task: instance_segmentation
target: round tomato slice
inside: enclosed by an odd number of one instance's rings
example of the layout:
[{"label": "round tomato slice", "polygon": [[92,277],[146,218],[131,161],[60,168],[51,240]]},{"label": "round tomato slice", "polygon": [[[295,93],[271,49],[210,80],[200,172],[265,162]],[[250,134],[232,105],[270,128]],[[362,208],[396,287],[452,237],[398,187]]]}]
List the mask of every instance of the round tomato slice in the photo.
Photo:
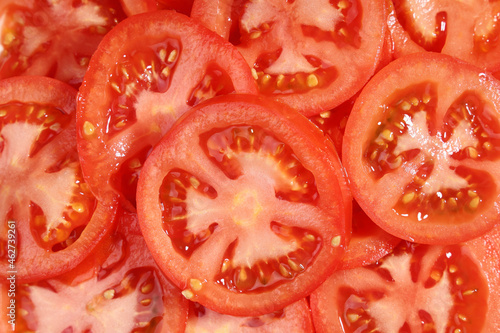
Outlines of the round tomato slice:
[{"label": "round tomato slice", "polygon": [[336,272],[312,294],[310,298],[314,324],[318,333],[327,332],[482,332],[498,332],[500,328],[500,314],[498,310],[500,303],[500,228],[496,228],[489,234],[461,245],[421,245],[404,241],[390,254],[373,265]]},{"label": "round tomato slice", "polygon": [[342,167],[331,143],[312,123],[295,111],[265,98],[248,95],[229,95],[212,99],[189,112],[166,135],[147,159],[139,179],[137,208],[142,231],[149,247],[163,272],[182,289],[185,297],[220,313],[248,316],[260,315],[278,310],[312,292],[340,263],[350,235],[351,198],[347,188]]},{"label": "round tomato slice", "polygon": [[343,145],[343,162],[349,176],[354,197],[374,222],[390,233],[407,240],[422,243],[434,243],[449,244],[467,240],[484,234],[500,221],[500,82],[473,66],[446,55],[435,53],[421,53],[397,59],[379,72],[367,85],[361,93],[347,122]]},{"label": "round tomato slice", "polygon": [[128,16],[130,16],[142,13],[154,11],[158,10],[169,9],[175,10],[181,13],[190,16],[193,0],[120,0],[123,9]]},{"label": "round tomato slice", "polygon": [[191,302],[188,320],[185,333],[201,333],[224,332],[232,332],[236,333],[255,332],[263,333],[270,332],[314,332],[310,308],[306,299],[302,299],[286,307],[282,310],[256,317],[238,317],[220,314],[210,310],[197,303]]},{"label": "round tomato slice", "polygon": [[385,36],[386,18],[384,1],[346,0],[305,0],[285,1],[281,0],[257,1],[234,0],[230,1],[196,0],[193,4],[192,16],[236,45],[252,68],[253,74],[262,94],[273,96],[277,100],[294,107],[307,116],[311,116],[338,106],[358,92],[374,73],[381,59]]},{"label": "round tomato slice", "polygon": [[50,76],[73,85],[77,86],[81,83],[91,56],[96,49],[103,36],[125,17],[120,5],[114,0],[89,0],[85,1],[63,0],[55,1],[21,0],[3,0],[0,6],[0,78],[5,78],[20,75],[33,75]]},{"label": "round tomato slice", "polygon": [[136,215],[131,213],[122,213],[118,221],[118,229],[92,253],[92,257],[84,265],[57,278],[19,286],[17,292],[16,304],[19,314],[16,325],[17,331],[56,332],[174,332],[183,333],[188,312],[188,303],[177,288],[172,285],[160,272],[149,252],[140,231]]},{"label": "round tomato slice", "polygon": [[78,100],[77,122],[79,150],[84,174],[93,192],[102,199],[116,191],[135,206],[135,191],[139,172],[150,150],[170,128],[180,115],[199,102],[215,96],[236,92],[258,93],[247,64],[234,47],[195,21],[181,14],[171,11],[156,11],[130,17],[122,22],[105,37],[93,57],[81,88]]},{"label": "round tomato slice", "polygon": [[392,0],[393,10],[388,19],[388,24],[393,40],[395,56],[399,57],[406,54],[425,51],[439,52],[457,57],[482,68],[490,70],[500,70],[500,2],[489,0],[455,1],[441,0],[422,1],[406,0]]},{"label": "round tomato slice", "polygon": [[84,260],[87,255],[108,232],[112,224],[116,208],[111,201],[104,203],[97,202],[83,179],[76,149],[75,124],[76,92],[73,88],[57,80],[43,77],[30,77],[26,76],[0,80],[0,218],[2,222],[0,228],[0,268],[2,277],[14,271],[18,281],[39,279],[60,274],[71,269]]}]

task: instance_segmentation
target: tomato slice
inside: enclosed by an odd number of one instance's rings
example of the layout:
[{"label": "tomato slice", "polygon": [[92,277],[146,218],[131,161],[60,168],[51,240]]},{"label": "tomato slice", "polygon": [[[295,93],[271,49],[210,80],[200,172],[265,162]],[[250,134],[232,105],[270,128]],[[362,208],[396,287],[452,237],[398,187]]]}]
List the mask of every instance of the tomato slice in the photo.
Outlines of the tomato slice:
[{"label": "tomato slice", "polygon": [[162,270],[182,291],[187,298],[220,313],[248,316],[260,315],[278,310],[293,302],[305,297],[329,275],[341,261],[350,233],[351,199],[340,163],[333,146],[315,126],[295,111],[265,98],[248,95],[229,95],[215,98],[196,107],[169,131],[156,147],[146,161],[139,180],[137,208],[142,231],[150,249]]},{"label": "tomato slice", "polygon": [[282,310],[256,317],[238,317],[220,314],[210,310],[197,303],[190,302],[190,309],[185,333],[235,332],[233,333],[254,332],[314,332],[310,308],[306,299],[302,299],[286,307]]},{"label": "tomato slice", "polygon": [[116,1],[110,0],[77,0],[43,1],[21,0],[4,0],[0,6],[0,79],[20,75],[39,75],[53,77],[66,82],[76,87],[81,83],[91,56],[96,49],[103,36],[125,17],[120,5]]},{"label": "tomato slice", "polygon": [[15,77],[0,81],[0,218],[2,222],[0,228],[0,274],[4,276],[15,270],[18,281],[31,280],[57,275],[69,270],[84,260],[89,251],[107,234],[112,224],[116,208],[113,201],[97,202],[83,179],[76,149],[75,126],[76,91],[68,85],[54,79],[39,77]]},{"label": "tomato slice", "polygon": [[404,241],[390,254],[373,265],[336,272],[310,296],[313,319],[317,332],[452,332],[497,332],[500,328],[499,297],[500,279],[498,272],[500,268],[500,228],[496,228],[490,234],[460,245],[421,245]]},{"label": "tomato slice", "polygon": [[308,117],[336,107],[354,95],[368,80],[374,73],[381,59],[385,37],[386,18],[384,1],[346,0],[326,1],[322,0],[268,1],[253,1],[235,0],[231,1],[197,0],[193,2],[192,17],[198,19],[208,27],[233,43],[243,55],[250,66],[261,93],[270,96],[299,110]]},{"label": "tomato slice", "polygon": [[100,198],[118,193],[134,205],[137,179],[143,164],[150,150],[169,129],[179,116],[198,103],[214,96],[236,92],[257,93],[250,70],[235,48],[195,21],[181,14],[171,11],[157,11],[130,17],[122,22],[105,37],[92,59],[78,98],[77,122],[79,150],[84,174],[93,192]]},{"label": "tomato slice", "polygon": [[[92,255],[85,265],[56,278],[18,286],[16,304],[19,314],[16,325],[17,331],[56,332],[184,332],[188,311],[188,303],[181,294],[180,290],[173,286],[160,272],[149,252],[140,231],[136,214],[130,213],[120,213],[117,230],[112,233],[109,238],[93,251]],[[58,309],[53,308],[57,303]]]},{"label": "tomato slice", "polygon": [[422,243],[450,244],[477,237],[491,229],[500,219],[500,172],[500,82],[475,67],[448,56],[436,53],[422,53],[395,60],[376,75],[361,93],[347,122],[343,145],[343,162],[351,181],[353,194],[360,205],[373,221],[387,231],[401,238]]},{"label": "tomato slice", "polygon": [[394,43],[396,57],[411,53],[426,51],[439,52],[454,56],[480,67],[490,70],[500,70],[500,1],[480,0],[453,2],[442,0],[434,0],[425,2],[412,0],[393,0],[393,11],[389,16],[388,23]]},{"label": "tomato slice", "polygon": [[167,9],[176,10],[176,11],[189,16],[190,15],[193,2],[193,0],[119,0],[127,16],[130,16],[142,13],[159,10]]}]

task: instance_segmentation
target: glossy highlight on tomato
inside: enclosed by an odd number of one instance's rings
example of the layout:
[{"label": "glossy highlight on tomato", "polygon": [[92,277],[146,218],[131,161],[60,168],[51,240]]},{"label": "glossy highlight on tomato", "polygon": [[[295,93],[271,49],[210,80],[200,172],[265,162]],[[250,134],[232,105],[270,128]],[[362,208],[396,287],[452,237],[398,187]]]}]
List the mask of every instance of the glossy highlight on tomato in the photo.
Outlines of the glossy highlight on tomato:
[{"label": "glossy highlight on tomato", "polygon": [[349,236],[351,201],[343,171],[331,142],[308,120],[296,112],[266,98],[248,95],[226,95],[200,104],[184,115],[153,150],[143,167],[138,187],[138,212],[141,228],[152,253],[165,274],[181,288],[186,297],[216,311],[233,315],[259,315],[277,310],[305,296],[319,284],[340,264]]}]

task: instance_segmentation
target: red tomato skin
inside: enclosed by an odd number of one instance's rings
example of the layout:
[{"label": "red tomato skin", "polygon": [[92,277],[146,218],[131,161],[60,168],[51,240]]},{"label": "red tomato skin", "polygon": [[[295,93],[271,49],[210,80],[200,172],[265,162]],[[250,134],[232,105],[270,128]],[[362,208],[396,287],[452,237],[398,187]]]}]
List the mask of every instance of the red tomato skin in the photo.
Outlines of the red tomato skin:
[{"label": "red tomato skin", "polygon": [[[345,217],[333,223],[330,227],[340,226],[342,241],[350,237],[351,206],[352,200],[347,184],[343,181],[344,171],[340,163],[335,157],[335,150],[331,141],[303,116],[286,106],[263,97],[248,95],[227,95],[214,98],[201,104],[182,116],[177,123],[155,148],[142,172],[144,176],[140,178],[138,188],[138,214],[141,228],[149,248],[164,273],[182,290],[190,289],[188,283],[194,268],[186,263],[184,258],[173,250],[170,241],[161,227],[161,213],[159,209],[157,197],[147,193],[158,193],[158,187],[167,171],[161,169],[167,162],[159,160],[160,156],[164,157],[171,156],[167,151],[172,147],[179,151],[185,150],[183,143],[173,143],[176,137],[183,136],[184,127],[195,133],[203,130],[205,123],[216,128],[222,128],[236,124],[247,124],[251,118],[251,124],[269,129],[275,129],[274,134],[284,142],[293,141],[298,149],[295,152],[301,160],[301,153],[308,150],[319,156],[323,155],[330,165],[334,165],[336,174],[315,174],[317,184],[338,182],[337,194],[320,192],[320,196],[325,203],[340,200],[337,212]],[[205,284],[201,290],[194,293],[190,300],[197,302],[217,312],[237,316],[256,316],[276,311],[293,302],[308,295],[335,270],[337,264],[328,261],[335,260],[335,251],[328,245],[322,254],[318,254],[314,261],[323,267],[315,274],[299,274],[292,281],[274,287],[270,293],[234,293],[219,287],[211,281]],[[314,171],[315,162],[309,157],[301,162]],[[303,141],[296,141],[296,135],[309,137]],[[266,113],[258,118],[255,113],[256,109]],[[299,129],[305,133],[300,135]]]},{"label": "red tomato skin", "polygon": [[[457,80],[465,77],[464,83],[445,89],[456,96],[460,92],[480,86],[483,92],[488,95],[488,101],[493,104],[498,113],[500,109],[500,82],[491,75],[463,61],[447,55],[428,52],[422,52],[409,55],[395,60],[375,75],[363,89],[354,106],[347,124],[343,144],[342,160],[350,180],[350,187],[353,195],[363,209],[372,220],[383,229],[394,236],[411,241],[428,244],[452,244],[478,237],[490,230],[500,221],[500,198],[498,194],[489,210],[474,218],[474,222],[453,226],[438,223],[430,227],[425,224],[418,225],[405,218],[399,217],[389,211],[387,206],[379,203],[391,201],[402,193],[405,184],[394,182],[384,192],[384,200],[380,202],[380,194],[376,194],[373,190],[375,182],[369,174],[367,167],[363,166],[361,162],[365,142],[369,138],[359,134],[373,131],[379,111],[373,112],[368,111],[367,105],[379,105],[392,94],[396,87],[404,87],[406,78],[410,78],[408,68],[412,74],[424,72],[424,67],[431,68],[417,82],[424,80],[435,81],[432,71],[438,72],[444,69],[456,76]],[[379,89],[382,84],[389,81],[393,83],[390,89]],[[409,79],[408,84],[415,82]]]},{"label": "red tomato skin", "polygon": [[[16,232],[22,240],[17,246],[18,254],[16,261],[16,281],[20,283],[34,281],[59,275],[72,269],[85,260],[90,251],[98,245],[109,233],[112,228],[116,214],[117,204],[116,199],[98,203],[91,219],[78,239],[72,246],[58,252],[46,251],[39,247],[31,236],[32,231],[27,221],[16,221]],[[16,101],[27,103],[32,102],[59,106],[61,110],[70,114],[75,112],[76,104],[76,90],[67,84],[52,78],[33,76],[19,76],[0,80],[0,104]],[[67,137],[69,147],[74,144],[76,151],[75,128],[70,127],[60,134]],[[1,262],[0,267],[0,276],[7,276],[10,270],[7,262]]]}]

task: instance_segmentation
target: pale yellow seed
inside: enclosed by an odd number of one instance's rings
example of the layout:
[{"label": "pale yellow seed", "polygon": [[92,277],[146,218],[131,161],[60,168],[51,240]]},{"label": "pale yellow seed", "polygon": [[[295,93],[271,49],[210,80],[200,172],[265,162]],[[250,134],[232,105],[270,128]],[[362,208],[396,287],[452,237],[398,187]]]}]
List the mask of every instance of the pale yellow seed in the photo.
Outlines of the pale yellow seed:
[{"label": "pale yellow seed", "polygon": [[472,198],[477,197],[478,195],[475,191],[469,190],[468,191],[468,196]]},{"label": "pale yellow seed", "polygon": [[151,292],[154,288],[154,285],[151,283],[147,283],[149,284],[146,284],[141,287],[141,291],[143,294],[147,294]]},{"label": "pale yellow seed", "polygon": [[338,8],[341,9],[347,9],[349,5],[348,1],[340,1],[338,4]]},{"label": "pale yellow seed", "polygon": [[473,159],[476,159],[478,156],[478,151],[473,147],[468,147],[467,150],[468,156]]},{"label": "pale yellow seed", "polygon": [[415,196],[415,192],[409,192],[407,193],[403,196],[402,201],[405,204],[407,204],[413,200],[414,200]]},{"label": "pale yellow seed", "polygon": [[138,322],[137,325],[138,323],[138,327],[143,328],[144,328],[150,325],[150,322]]},{"label": "pale yellow seed", "polygon": [[242,267],[239,274],[239,280],[243,282],[247,280],[248,276],[246,271],[244,267]]},{"label": "pale yellow seed", "polygon": [[448,269],[449,272],[452,273],[456,273],[458,271],[458,267],[455,265],[450,265],[450,267]]},{"label": "pale yellow seed", "polygon": [[455,280],[456,285],[460,285],[459,286],[463,284],[463,282],[464,282],[462,278],[460,278],[460,277]]},{"label": "pale yellow seed", "polygon": [[128,163],[130,169],[136,169],[141,167],[142,165],[139,159],[137,158],[132,159],[129,163],[129,165]]},{"label": "pale yellow seed", "polygon": [[306,234],[304,237],[304,240],[307,241],[314,241],[316,239],[314,235],[310,234]]},{"label": "pale yellow seed", "polygon": [[427,104],[428,103],[430,102],[431,98],[431,96],[426,94],[427,95],[424,95],[422,99],[423,103]]},{"label": "pale yellow seed", "polygon": [[449,198],[447,202],[449,203],[447,204],[453,208],[457,207],[458,206],[457,202],[455,198],[451,197],[452,198]]},{"label": "pale yellow seed", "polygon": [[271,75],[267,74],[266,74],[261,77],[261,84],[263,85],[267,85],[271,80]]},{"label": "pale yellow seed", "polygon": [[340,28],[338,31],[339,33],[345,37],[347,36],[347,30],[344,28]]},{"label": "pale yellow seed", "polygon": [[197,189],[200,185],[201,184],[199,180],[198,180],[194,177],[190,177],[189,182],[190,180],[190,182],[193,187],[193,188]]},{"label": "pale yellow seed", "polygon": [[480,198],[481,197],[477,196],[475,197],[470,201],[469,206],[472,209],[477,209],[479,205],[480,202]]},{"label": "pale yellow seed", "polygon": [[201,290],[203,286],[201,281],[197,279],[190,279],[189,283],[192,290],[196,291],[200,291]]},{"label": "pale yellow seed", "polygon": [[348,321],[352,323],[353,323],[359,320],[360,316],[361,315],[355,314],[348,314],[347,317]]},{"label": "pale yellow seed", "polygon": [[276,80],[277,87],[278,86],[280,89],[283,86],[285,77],[283,74],[279,74]]},{"label": "pale yellow seed", "polygon": [[111,85],[111,86],[113,89],[114,90],[120,94],[122,93],[121,90],[119,86],[116,82],[112,82]]},{"label": "pale yellow seed", "polygon": [[84,135],[89,136],[90,136],[94,133],[95,129],[94,125],[90,122],[89,121],[85,121],[83,125],[83,129]]},{"label": "pale yellow seed", "polygon": [[413,96],[410,100],[410,102],[413,106],[417,106],[419,103],[419,102],[418,98],[414,97]]},{"label": "pale yellow seed", "polygon": [[453,333],[462,333],[462,330],[457,328],[457,329],[454,330]]},{"label": "pale yellow seed", "polygon": [[319,83],[318,77],[314,74],[312,73],[308,75],[306,83],[308,87],[312,88],[317,86]]},{"label": "pale yellow seed", "polygon": [[331,111],[323,111],[325,112],[321,112],[320,115],[321,118],[327,119],[331,117]]},{"label": "pale yellow seed", "polygon": [[483,146],[486,150],[491,151],[493,148],[492,144],[489,142],[485,142],[484,141]]},{"label": "pale yellow seed", "polygon": [[257,80],[258,80],[259,77],[257,72],[255,68],[252,68],[251,71],[251,73],[254,79]]},{"label": "pale yellow seed", "polygon": [[165,48],[164,50],[163,48],[159,50],[159,56],[161,61],[164,62],[165,62],[166,56],[167,56],[167,52]]},{"label": "pale yellow seed", "polygon": [[462,293],[464,296],[468,296],[473,294],[477,292],[477,290],[475,289],[470,289],[468,290],[467,290]]},{"label": "pale yellow seed", "polygon": [[296,271],[300,271],[303,270],[303,266],[298,264],[297,263],[290,259],[288,259],[288,264],[292,270]]},{"label": "pale yellow seed", "polygon": [[251,33],[250,34],[250,39],[255,39],[259,38],[262,34],[262,32],[260,31],[255,31]]},{"label": "pale yellow seed", "polygon": [[288,278],[292,276],[291,272],[282,264],[280,264],[279,269],[279,271],[282,276],[286,278]]},{"label": "pale yellow seed", "polygon": [[466,316],[462,314],[458,314],[458,316],[457,316],[461,321],[465,322],[467,321],[467,317]]},{"label": "pale yellow seed", "polygon": [[5,117],[7,115],[7,111],[5,110],[0,110],[0,117]]},{"label": "pale yellow seed", "polygon": [[176,60],[178,55],[178,51],[174,49],[174,50],[171,51],[168,57],[167,61],[171,63],[175,61]]},{"label": "pale yellow seed", "polygon": [[185,298],[189,300],[193,298],[194,296],[194,294],[191,290],[187,289],[186,289],[181,292],[181,293]]},{"label": "pale yellow seed", "polygon": [[221,271],[223,273],[227,271],[230,267],[230,263],[229,259],[225,259],[222,264]]},{"label": "pale yellow seed", "polygon": [[395,122],[394,125],[395,126],[400,129],[403,130],[405,128],[403,124],[399,122]]},{"label": "pale yellow seed", "polygon": [[438,271],[432,271],[430,276],[433,280],[438,281],[440,280],[442,276],[440,272]]},{"label": "pale yellow seed", "polygon": [[170,67],[164,67],[162,71],[161,70],[161,74],[165,77],[167,77],[171,74],[171,70]]},{"label": "pale yellow seed", "polygon": [[392,141],[394,138],[394,133],[388,129],[384,129],[386,130],[382,131],[381,135],[384,139],[388,141]]},{"label": "pale yellow seed", "polygon": [[147,306],[151,304],[152,302],[152,300],[148,298],[149,299],[144,299],[139,302],[144,306]]},{"label": "pale yellow seed", "polygon": [[411,109],[411,104],[409,102],[405,101],[401,103],[401,109],[405,111],[407,111]]},{"label": "pale yellow seed", "polygon": [[5,46],[8,46],[16,39],[14,33],[10,32],[9,32],[4,35],[4,37],[3,42]]},{"label": "pale yellow seed", "polygon": [[113,289],[107,289],[109,290],[104,291],[103,296],[104,298],[109,300],[114,298],[115,294],[115,290]]},{"label": "pale yellow seed", "polygon": [[334,237],[333,237],[331,241],[331,245],[334,247],[336,247],[340,246],[341,240],[341,236],[336,236]]},{"label": "pale yellow seed", "polygon": [[72,209],[79,213],[83,213],[85,211],[85,207],[82,203],[78,202],[76,202],[71,205]]}]

